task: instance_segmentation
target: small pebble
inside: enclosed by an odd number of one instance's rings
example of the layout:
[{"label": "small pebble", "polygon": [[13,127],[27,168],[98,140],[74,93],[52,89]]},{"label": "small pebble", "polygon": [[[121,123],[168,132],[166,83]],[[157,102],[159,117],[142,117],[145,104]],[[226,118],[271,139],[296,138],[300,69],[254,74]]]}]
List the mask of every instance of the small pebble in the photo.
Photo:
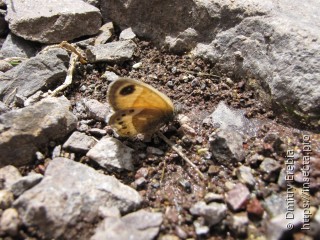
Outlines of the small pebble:
[{"label": "small pebble", "polygon": [[141,177],[135,180],[136,187],[137,186],[138,187],[142,187],[146,185],[147,181],[144,177]]},{"label": "small pebble", "polygon": [[153,147],[147,147],[147,150],[146,150],[148,154],[156,155],[159,156],[163,156],[164,154],[164,153],[161,149]]},{"label": "small pebble", "polygon": [[138,63],[133,64],[132,68],[134,69],[138,69],[142,67],[142,62],[138,62]]},{"label": "small pebble", "polygon": [[2,209],[3,210],[8,208],[11,207],[12,204],[14,200],[14,197],[12,192],[7,190],[0,190],[0,209]]},{"label": "small pebble", "polygon": [[263,215],[264,211],[264,210],[259,200],[255,198],[251,199],[253,200],[250,200],[247,206],[247,211],[249,218],[254,220],[257,219],[261,219]]},{"label": "small pebble", "polygon": [[247,187],[241,183],[237,183],[235,187],[226,194],[226,200],[229,205],[233,211],[237,211],[241,209],[245,208],[249,198],[250,194],[250,193]]},{"label": "small pebble", "polygon": [[223,195],[218,194],[210,192],[206,194],[204,198],[205,202],[208,203],[216,201],[222,201],[224,199]]},{"label": "small pebble", "polygon": [[18,234],[18,230],[21,223],[20,218],[19,220],[19,215],[16,209],[12,208],[7,208],[3,213],[1,217],[0,226],[1,226],[1,230],[11,236],[15,236]]}]

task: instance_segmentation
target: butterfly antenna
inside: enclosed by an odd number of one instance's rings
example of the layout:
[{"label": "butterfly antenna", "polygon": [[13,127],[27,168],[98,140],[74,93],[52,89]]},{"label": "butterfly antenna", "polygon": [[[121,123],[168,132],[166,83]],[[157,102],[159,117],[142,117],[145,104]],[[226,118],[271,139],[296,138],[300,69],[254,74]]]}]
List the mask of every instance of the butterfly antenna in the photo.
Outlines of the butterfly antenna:
[{"label": "butterfly antenna", "polygon": [[190,165],[198,174],[202,180],[205,180],[205,176],[203,174],[196,165],[194,165],[188,157],[179,149],[175,146],[175,144],[166,137],[159,131],[157,131],[157,135],[162,139],[175,151],[186,161],[186,163]]}]

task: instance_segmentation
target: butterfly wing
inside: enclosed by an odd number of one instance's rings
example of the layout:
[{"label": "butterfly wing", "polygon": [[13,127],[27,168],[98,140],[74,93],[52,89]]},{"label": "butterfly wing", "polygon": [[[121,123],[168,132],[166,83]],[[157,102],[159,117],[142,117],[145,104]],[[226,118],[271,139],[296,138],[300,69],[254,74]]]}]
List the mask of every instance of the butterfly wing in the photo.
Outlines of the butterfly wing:
[{"label": "butterfly wing", "polygon": [[136,108],[131,109],[117,110],[110,118],[109,121],[109,125],[117,130],[117,132],[120,136],[124,136],[129,137],[135,136],[139,133],[147,134],[152,133],[158,129],[162,125],[170,120],[170,117],[165,115],[162,111],[158,109]]},{"label": "butterfly wing", "polygon": [[109,125],[116,129],[119,135],[124,136],[134,136],[140,133],[147,134],[155,131],[163,124],[169,121],[173,117],[174,109],[173,103],[171,101],[168,97],[149,85],[129,78],[121,78],[109,85],[108,94],[108,100],[115,112],[109,119]]},{"label": "butterfly wing", "polygon": [[171,101],[168,97],[151,86],[146,84],[142,82],[127,78],[120,78],[109,85],[108,92],[108,101],[115,111],[120,110],[131,108],[138,108],[161,109],[173,113],[174,109],[173,103]]}]

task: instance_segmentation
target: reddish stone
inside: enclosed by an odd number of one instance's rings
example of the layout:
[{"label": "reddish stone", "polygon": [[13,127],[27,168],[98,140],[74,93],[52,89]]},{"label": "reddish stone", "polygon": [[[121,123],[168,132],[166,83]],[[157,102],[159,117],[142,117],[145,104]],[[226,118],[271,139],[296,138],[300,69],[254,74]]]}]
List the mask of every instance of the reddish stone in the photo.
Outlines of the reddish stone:
[{"label": "reddish stone", "polygon": [[255,198],[251,200],[250,201],[247,206],[247,210],[248,216],[251,220],[257,220],[262,218],[264,211],[264,209],[261,204],[259,200]]}]

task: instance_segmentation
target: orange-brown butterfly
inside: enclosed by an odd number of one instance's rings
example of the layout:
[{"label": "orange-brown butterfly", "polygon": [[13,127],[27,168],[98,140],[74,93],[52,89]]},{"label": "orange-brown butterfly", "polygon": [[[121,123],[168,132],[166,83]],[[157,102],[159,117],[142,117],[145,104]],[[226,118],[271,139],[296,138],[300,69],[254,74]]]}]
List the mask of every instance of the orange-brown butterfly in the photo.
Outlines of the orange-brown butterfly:
[{"label": "orange-brown butterfly", "polygon": [[135,80],[127,78],[120,78],[109,85],[107,94],[109,103],[114,111],[113,115],[109,118],[109,125],[116,130],[120,136],[131,137],[141,134],[149,136],[156,131],[163,125],[173,119],[175,109],[173,103],[168,97],[151,86],[145,83]]}]

